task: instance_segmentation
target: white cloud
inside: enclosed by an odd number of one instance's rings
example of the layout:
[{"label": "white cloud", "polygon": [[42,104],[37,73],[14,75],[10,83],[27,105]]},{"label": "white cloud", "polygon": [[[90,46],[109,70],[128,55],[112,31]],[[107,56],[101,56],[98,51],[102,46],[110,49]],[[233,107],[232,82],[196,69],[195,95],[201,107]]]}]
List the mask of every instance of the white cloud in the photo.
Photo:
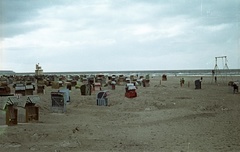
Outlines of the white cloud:
[{"label": "white cloud", "polygon": [[208,32],[214,32],[221,31],[225,30],[225,29],[230,27],[229,24],[221,24],[219,25],[209,25],[205,26],[207,25],[203,26],[199,26],[199,28],[207,31]]}]

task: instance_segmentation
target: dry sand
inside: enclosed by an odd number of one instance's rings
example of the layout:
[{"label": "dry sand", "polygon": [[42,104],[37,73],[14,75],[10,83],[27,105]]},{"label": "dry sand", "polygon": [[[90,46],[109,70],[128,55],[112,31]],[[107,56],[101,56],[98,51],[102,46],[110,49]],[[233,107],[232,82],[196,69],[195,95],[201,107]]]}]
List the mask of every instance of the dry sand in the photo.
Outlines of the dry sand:
[{"label": "dry sand", "polygon": [[[41,99],[40,108],[40,121],[35,123],[21,123],[16,126],[0,126],[0,152],[16,152],[14,151],[31,152],[38,151],[43,152],[65,152],[94,151],[141,151],[186,152],[213,152],[240,151],[240,93],[234,95],[227,84],[222,84],[218,85],[213,83],[211,78],[203,77],[202,89],[195,91],[194,81],[197,77],[185,77],[185,84],[181,88],[179,81],[181,77],[168,77],[169,80],[160,82],[160,77],[151,78],[149,87],[144,88],[140,85],[137,90],[138,97],[131,99],[124,97],[124,86],[116,86],[116,90],[109,90],[107,87],[102,89],[110,91],[110,96],[108,96],[109,106],[96,106],[96,97],[97,91],[90,96],[81,96],[79,89],[72,88],[71,94],[71,103],[67,105],[67,113],[51,113],[51,104],[50,93],[52,89],[48,87],[45,94],[39,95]],[[234,80],[240,80],[238,76]],[[190,85],[188,88],[188,81]]]}]

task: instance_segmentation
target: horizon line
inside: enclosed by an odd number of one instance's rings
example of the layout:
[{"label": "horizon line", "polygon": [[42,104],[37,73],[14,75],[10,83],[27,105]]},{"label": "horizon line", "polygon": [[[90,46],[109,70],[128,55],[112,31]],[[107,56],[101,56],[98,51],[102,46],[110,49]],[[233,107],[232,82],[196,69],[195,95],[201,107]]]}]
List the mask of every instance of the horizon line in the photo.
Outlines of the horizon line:
[{"label": "horizon line", "polygon": [[[63,73],[67,74],[80,73],[139,73],[144,72],[142,73],[152,72],[154,73],[159,72],[172,72],[177,71],[175,72],[179,71],[178,72],[184,71],[182,72],[191,71],[209,71],[207,70],[211,71],[215,69],[187,69],[175,70],[177,69],[173,70],[172,69],[170,70],[122,70],[116,71],[118,70],[111,70],[113,71],[108,70],[102,71],[104,70],[88,71],[52,71],[54,72],[48,71],[44,72],[43,70],[43,74],[58,74]],[[17,74],[35,74],[35,72],[14,72]],[[240,69],[217,69],[220,71],[223,70],[237,71],[239,70],[240,73]],[[0,71],[1,73],[1,69]]]}]

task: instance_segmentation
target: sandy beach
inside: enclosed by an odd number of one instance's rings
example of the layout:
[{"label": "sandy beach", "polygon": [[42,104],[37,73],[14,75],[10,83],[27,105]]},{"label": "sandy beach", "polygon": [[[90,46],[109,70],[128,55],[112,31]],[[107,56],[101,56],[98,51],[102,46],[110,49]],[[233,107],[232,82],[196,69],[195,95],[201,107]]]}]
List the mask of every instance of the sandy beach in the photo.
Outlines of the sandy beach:
[{"label": "sandy beach", "polygon": [[[116,90],[112,90],[107,87],[102,87],[103,90],[109,90],[110,95],[108,97],[109,106],[96,106],[96,95],[98,91],[93,92],[91,96],[82,96],[79,89],[72,88],[70,93],[71,101],[68,105],[65,113],[52,113],[51,108],[51,98],[50,93],[54,90],[50,87],[46,87],[45,94],[39,94],[41,101],[38,105],[40,108],[40,118],[39,122],[25,123],[20,123],[15,126],[8,126],[4,125],[0,126],[0,152],[16,152],[20,151],[27,152],[68,152],[91,151],[122,151],[137,152],[141,151],[184,152],[227,152],[231,151],[235,152],[240,151],[240,93],[233,94],[232,88],[225,83],[214,83],[210,77],[203,77],[202,85],[202,89],[195,89],[194,81],[200,77],[184,76],[185,84],[181,87],[179,81],[181,77],[169,76],[167,81],[161,81],[161,77],[155,77],[150,79],[150,87],[146,87],[138,86],[137,91],[138,96],[135,98],[126,98],[124,95],[125,91],[124,86],[116,86]],[[240,80],[240,77],[234,77],[234,80]]]}]

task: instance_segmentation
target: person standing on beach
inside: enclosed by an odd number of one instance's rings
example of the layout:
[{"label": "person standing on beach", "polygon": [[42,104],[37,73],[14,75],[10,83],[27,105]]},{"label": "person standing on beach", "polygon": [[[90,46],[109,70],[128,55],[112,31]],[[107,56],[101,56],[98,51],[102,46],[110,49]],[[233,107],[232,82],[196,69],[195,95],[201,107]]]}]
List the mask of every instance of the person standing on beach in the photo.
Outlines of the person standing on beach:
[{"label": "person standing on beach", "polygon": [[234,81],[232,87],[233,85],[233,93],[237,93],[238,91],[238,86]]}]

